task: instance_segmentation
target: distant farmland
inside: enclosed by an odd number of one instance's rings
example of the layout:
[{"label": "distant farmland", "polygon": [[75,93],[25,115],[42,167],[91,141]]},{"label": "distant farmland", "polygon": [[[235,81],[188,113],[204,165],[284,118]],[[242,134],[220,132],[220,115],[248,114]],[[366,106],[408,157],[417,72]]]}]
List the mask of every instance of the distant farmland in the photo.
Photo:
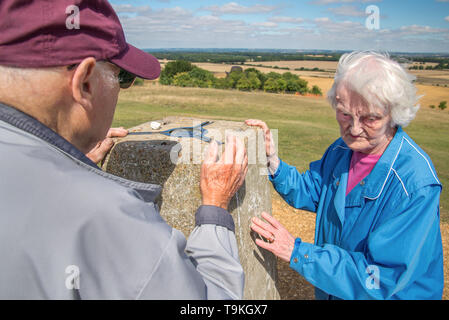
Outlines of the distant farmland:
[{"label": "distant farmland", "polygon": [[[278,62],[262,62],[257,64],[264,64],[268,67],[256,67],[244,65],[240,66],[244,69],[255,68],[265,73],[274,72],[280,73],[289,72],[298,75],[305,80],[308,81],[310,86],[317,85],[321,89],[325,97],[327,92],[331,88],[335,72],[330,68],[336,68],[337,63],[330,61],[283,61],[282,65]],[[417,82],[417,87],[419,91],[419,95],[424,95],[420,102],[422,107],[428,107],[431,105],[437,105],[442,101],[449,101],[449,70],[437,71],[439,70],[409,70],[410,73],[418,77]],[[232,66],[227,64],[203,63],[194,63],[194,65],[214,73],[215,77],[226,77],[226,72],[229,72]],[[307,68],[316,67],[327,69],[328,67],[328,72],[299,71],[268,68],[274,65],[299,68],[303,67]],[[161,61],[163,65],[168,61]]]}]

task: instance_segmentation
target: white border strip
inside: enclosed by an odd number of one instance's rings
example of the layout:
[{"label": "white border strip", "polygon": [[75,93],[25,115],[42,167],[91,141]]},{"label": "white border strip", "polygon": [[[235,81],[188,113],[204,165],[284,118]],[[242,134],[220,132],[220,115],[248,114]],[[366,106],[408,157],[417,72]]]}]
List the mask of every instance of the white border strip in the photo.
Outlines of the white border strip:
[{"label": "white border strip", "polygon": [[407,196],[408,197],[409,197],[409,193],[408,193],[402,180],[398,174],[395,169],[392,168],[391,170],[395,173],[397,177],[400,181],[405,192]]},{"label": "white border strip", "polygon": [[371,200],[375,200],[380,197],[380,196],[382,193],[387,181],[390,174],[393,169],[393,166],[402,148],[403,142],[403,140],[402,140],[398,151],[392,163],[389,171],[384,182],[380,191],[378,195],[374,198],[364,197]]},{"label": "white border strip", "polygon": [[413,146],[407,138],[403,137],[409,144],[411,146],[416,150],[421,157],[423,157],[427,164],[429,168],[432,173],[433,177],[434,177],[438,184],[441,184],[439,180],[437,179],[436,175],[432,169],[432,168],[429,162],[425,156],[414,146]]}]

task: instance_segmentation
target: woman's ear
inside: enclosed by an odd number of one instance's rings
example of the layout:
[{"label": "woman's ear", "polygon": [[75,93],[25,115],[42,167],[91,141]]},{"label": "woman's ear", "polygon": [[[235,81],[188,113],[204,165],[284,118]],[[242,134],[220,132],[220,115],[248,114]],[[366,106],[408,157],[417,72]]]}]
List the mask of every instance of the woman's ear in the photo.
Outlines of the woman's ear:
[{"label": "woman's ear", "polygon": [[71,86],[73,99],[83,107],[87,109],[91,109],[92,105],[93,93],[93,78],[94,71],[96,64],[96,59],[91,57],[83,60],[77,67],[72,77],[72,82]]}]

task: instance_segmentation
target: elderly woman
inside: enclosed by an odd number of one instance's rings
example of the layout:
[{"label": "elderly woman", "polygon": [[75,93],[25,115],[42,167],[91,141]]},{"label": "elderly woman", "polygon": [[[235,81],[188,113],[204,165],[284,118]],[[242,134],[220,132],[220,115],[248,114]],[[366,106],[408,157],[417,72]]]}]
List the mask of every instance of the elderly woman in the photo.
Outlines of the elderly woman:
[{"label": "elderly woman", "polygon": [[277,220],[265,213],[261,214],[267,223],[258,218],[253,218],[252,229],[268,241],[255,240],[259,246],[270,251],[283,260],[289,262],[290,266],[314,286],[317,299],[441,299],[443,288],[443,255],[439,219],[439,198],[442,187],[429,157],[403,130],[414,118],[419,107],[413,79],[401,66],[385,55],[369,52],[355,52],[342,56],[335,77],[334,85],[328,94],[328,99],[335,110],[341,137],[328,148],[321,160],[311,163],[310,169],[302,174],[277,157],[270,132],[265,123],[259,120],[247,120],[246,124],[262,127],[265,132],[270,179],[278,193],[293,207],[316,212],[315,244],[306,243],[294,238]]}]

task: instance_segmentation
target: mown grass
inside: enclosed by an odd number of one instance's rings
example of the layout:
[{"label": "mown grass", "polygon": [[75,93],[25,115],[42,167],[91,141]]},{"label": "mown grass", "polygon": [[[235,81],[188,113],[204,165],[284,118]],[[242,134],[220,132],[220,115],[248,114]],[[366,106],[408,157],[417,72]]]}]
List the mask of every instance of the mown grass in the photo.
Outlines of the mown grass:
[{"label": "mown grass", "polygon": [[[252,118],[260,119],[266,122],[270,128],[279,130],[279,153],[281,158],[290,164],[295,165],[300,171],[308,169],[309,163],[320,158],[329,145],[339,137],[339,131],[334,112],[324,99],[310,98],[287,95],[264,93],[249,93],[225,90],[186,88],[164,86],[154,83],[146,82],[144,86],[136,87],[122,91],[120,95],[113,126],[123,126],[129,128],[145,122],[175,115],[241,121]],[[449,112],[422,108],[417,117],[409,127],[404,130],[430,155],[435,166],[439,177],[444,186],[449,186]],[[443,193],[441,199],[441,217],[443,221],[449,222],[449,189],[443,187]]]}]

